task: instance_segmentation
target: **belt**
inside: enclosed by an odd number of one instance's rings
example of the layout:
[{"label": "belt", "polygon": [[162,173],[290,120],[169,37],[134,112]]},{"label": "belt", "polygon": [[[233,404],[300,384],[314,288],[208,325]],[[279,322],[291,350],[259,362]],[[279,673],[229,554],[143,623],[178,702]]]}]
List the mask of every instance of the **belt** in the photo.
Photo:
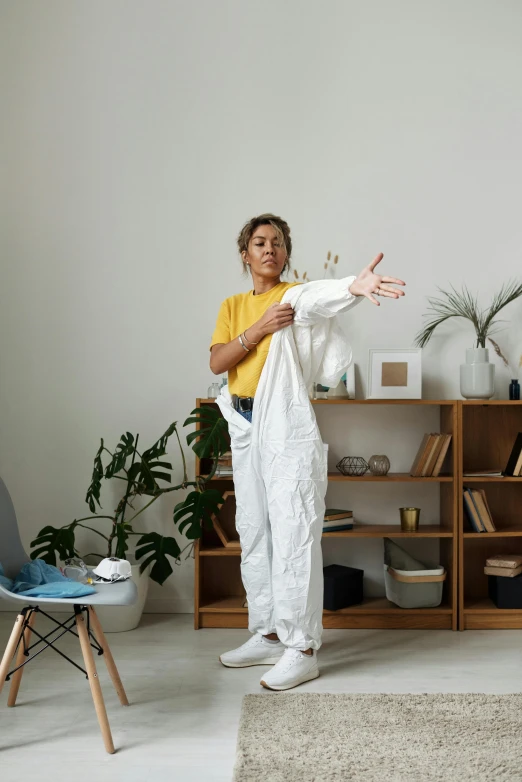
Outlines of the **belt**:
[{"label": "belt", "polygon": [[238,411],[252,411],[254,402],[254,397],[238,397],[235,393],[232,397],[232,403],[234,408]]}]

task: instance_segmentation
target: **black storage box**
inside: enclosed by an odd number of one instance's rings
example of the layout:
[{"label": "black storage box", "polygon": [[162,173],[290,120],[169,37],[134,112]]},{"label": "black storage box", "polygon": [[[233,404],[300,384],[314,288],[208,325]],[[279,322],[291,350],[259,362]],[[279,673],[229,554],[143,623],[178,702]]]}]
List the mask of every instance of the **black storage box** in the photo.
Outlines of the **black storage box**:
[{"label": "black storage box", "polygon": [[522,574],[514,577],[488,575],[488,591],[490,599],[494,602],[498,609],[518,609],[522,608]]},{"label": "black storage box", "polygon": [[324,609],[334,611],[364,602],[363,601],[363,579],[364,571],[360,569],[339,565],[332,564],[323,568],[324,580]]}]

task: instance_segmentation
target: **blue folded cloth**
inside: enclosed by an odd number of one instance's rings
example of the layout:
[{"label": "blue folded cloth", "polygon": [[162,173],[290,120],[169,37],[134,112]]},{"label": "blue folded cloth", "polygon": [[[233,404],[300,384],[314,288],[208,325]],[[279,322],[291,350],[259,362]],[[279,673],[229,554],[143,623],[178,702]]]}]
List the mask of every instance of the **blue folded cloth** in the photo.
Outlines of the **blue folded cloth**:
[{"label": "blue folded cloth", "polygon": [[16,594],[32,597],[63,598],[74,598],[94,594],[96,591],[92,586],[75,581],[64,576],[59,569],[46,563],[39,558],[25,564],[14,580],[6,578],[0,562],[0,584],[6,589]]}]

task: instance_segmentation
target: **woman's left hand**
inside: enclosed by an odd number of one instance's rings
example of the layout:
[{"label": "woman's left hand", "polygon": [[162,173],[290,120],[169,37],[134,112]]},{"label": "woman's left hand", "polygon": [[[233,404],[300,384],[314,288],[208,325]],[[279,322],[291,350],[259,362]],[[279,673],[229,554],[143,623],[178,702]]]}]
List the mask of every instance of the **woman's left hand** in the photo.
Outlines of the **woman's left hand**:
[{"label": "woman's left hand", "polygon": [[364,296],[379,307],[380,303],[374,298],[374,295],[391,298],[398,298],[405,295],[403,291],[393,287],[390,283],[397,285],[406,285],[402,280],[391,277],[378,275],[374,273],[375,267],[379,264],[383,257],[383,253],[380,253],[368,266],[364,268],[349,288],[349,292],[355,296]]}]

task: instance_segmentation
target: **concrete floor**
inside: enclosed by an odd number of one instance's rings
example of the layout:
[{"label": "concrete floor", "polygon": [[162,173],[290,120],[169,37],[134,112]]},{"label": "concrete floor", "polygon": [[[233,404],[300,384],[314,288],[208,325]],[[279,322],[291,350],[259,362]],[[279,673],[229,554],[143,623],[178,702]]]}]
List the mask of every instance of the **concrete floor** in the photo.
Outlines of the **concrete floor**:
[{"label": "concrete floor", "polygon": [[[135,631],[107,636],[132,706],[121,708],[101,658],[97,663],[117,753],[111,756],[105,754],[86,678],[50,649],[27,667],[15,709],[6,708],[8,683],[0,697],[0,778],[2,782],[26,782],[31,776],[45,782],[68,779],[78,782],[163,782],[231,782],[242,695],[258,692],[266,697],[279,697],[258,685],[265,666],[242,669],[226,669],[218,662],[218,654],[241,644],[248,638],[247,630],[194,630],[191,614],[162,615],[148,614]],[[321,677],[294,690],[298,692],[467,692],[506,693],[522,691],[522,630],[484,631],[326,630],[319,658]],[[4,649],[16,615],[0,612],[0,647]],[[62,639],[60,648],[81,662],[77,639]],[[47,624],[40,616],[38,628]]]}]

